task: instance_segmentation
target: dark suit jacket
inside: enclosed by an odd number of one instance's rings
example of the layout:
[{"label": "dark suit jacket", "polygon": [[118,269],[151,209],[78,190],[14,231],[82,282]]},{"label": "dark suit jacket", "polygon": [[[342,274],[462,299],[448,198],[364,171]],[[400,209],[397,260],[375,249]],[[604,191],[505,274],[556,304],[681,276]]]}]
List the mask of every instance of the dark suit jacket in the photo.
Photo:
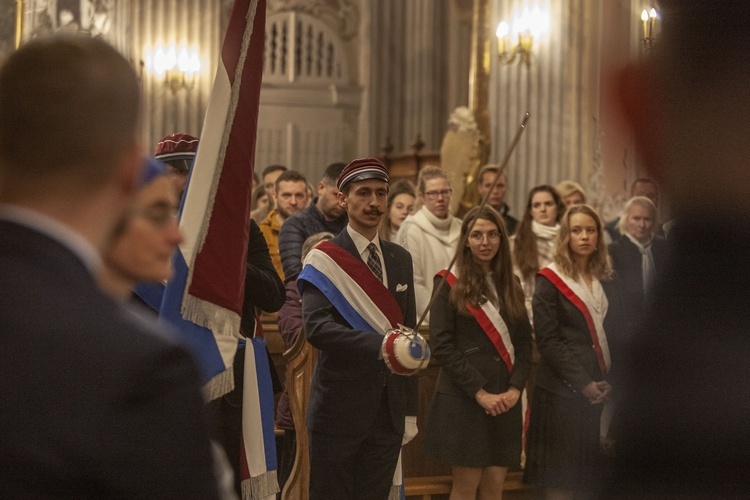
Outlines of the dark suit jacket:
[{"label": "dark suit jacket", "polygon": [[302,269],[301,252],[304,242],[308,237],[321,232],[330,232],[336,236],[347,227],[349,217],[345,214],[333,221],[327,221],[316,205],[318,198],[316,197],[308,207],[295,213],[285,221],[279,233],[278,243],[285,279],[295,279]]},{"label": "dark suit jacket", "polygon": [[60,243],[27,227],[0,220],[0,400],[0,490],[6,498],[217,498],[217,493],[197,369],[188,353],[145,321],[104,295],[78,257]]},{"label": "dark suit jacket", "polygon": [[[441,289],[431,311],[430,332],[430,343],[433,350],[433,355],[440,363],[441,369],[439,373],[436,391],[447,394],[464,395],[473,400],[476,393],[482,388],[491,393],[497,394],[506,391],[511,385],[523,391],[531,369],[532,346],[531,329],[528,319],[515,323],[506,322],[515,351],[515,364],[511,374],[491,341],[474,317],[459,314],[449,301],[450,288],[446,284]],[[435,277],[434,290],[442,278]]]},{"label": "dark suit jacket", "polygon": [[271,313],[279,310],[284,303],[285,297],[284,284],[278,276],[270,256],[268,245],[257,223],[252,219],[250,223],[244,298],[241,322],[241,331],[245,337],[251,337],[255,324],[255,307]]},{"label": "dark suit jacket", "polygon": [[[354,330],[316,287],[308,285],[303,289],[302,304],[304,323],[308,340],[319,352],[311,386],[307,425],[313,431],[332,434],[347,435],[365,434],[371,426],[382,399],[383,390],[387,390],[392,420],[396,433],[404,433],[404,416],[417,414],[417,378],[393,375],[379,356],[383,335],[368,331]],[[386,270],[389,289],[396,299],[404,316],[405,326],[414,327],[416,323],[416,310],[411,255],[397,244],[381,240],[381,249]],[[361,259],[348,233],[345,229],[330,241],[342,247],[357,258]],[[396,292],[397,284],[407,284],[406,291]]]},{"label": "dark suit jacket", "polygon": [[508,235],[513,235],[518,225],[518,220],[514,217],[509,214],[509,206],[504,203],[501,211],[500,212],[503,219],[506,225]]},{"label": "dark suit jacket", "polygon": [[584,316],[546,277],[537,274],[535,290],[532,302],[537,347],[541,355],[536,381],[536,385],[563,397],[575,397],[587,385],[592,381],[601,381],[603,377],[592,344],[590,333]]},{"label": "dark suit jacket", "polygon": [[[612,351],[613,359],[622,352],[632,335],[637,325],[642,319],[647,297],[643,289],[642,260],[640,252],[627,236],[623,235],[607,248],[611,256],[614,273],[613,281],[604,284],[609,302],[609,308],[605,328]],[[653,241],[651,249],[656,273],[665,268],[667,257],[667,247],[666,242],[663,238],[656,236]]]}]

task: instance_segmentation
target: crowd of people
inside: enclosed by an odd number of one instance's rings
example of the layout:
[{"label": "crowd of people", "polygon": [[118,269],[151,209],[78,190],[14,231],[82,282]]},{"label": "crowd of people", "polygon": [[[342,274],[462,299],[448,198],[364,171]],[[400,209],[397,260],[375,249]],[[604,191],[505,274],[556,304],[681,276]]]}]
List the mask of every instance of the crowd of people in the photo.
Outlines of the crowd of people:
[{"label": "crowd of people", "polygon": [[[302,334],[317,351],[306,422],[292,422],[282,396],[276,423],[282,431],[279,479],[288,473],[294,426],[307,426],[310,455],[310,499],[384,499],[397,497],[403,484],[401,451],[422,429],[425,455],[452,467],[452,498],[500,498],[508,469],[524,468],[524,479],[548,498],[725,498],[746,496],[750,437],[746,365],[750,352],[748,337],[747,193],[748,103],[746,85],[748,43],[743,25],[730,22],[750,15],[746,2],[693,3],[663,0],[664,30],[657,56],[622,70],[617,94],[653,179],[637,178],[619,218],[607,222],[588,204],[585,189],[575,181],[533,187],[518,221],[504,201],[511,180],[499,164],[481,168],[476,187],[484,202],[459,218],[450,212],[451,178],[441,167],[422,168],[415,183],[391,179],[387,167],[375,157],[328,165],[315,189],[301,173],[276,164],[263,171],[249,233],[245,300],[239,337],[253,337],[261,311],[278,312],[279,328],[288,347]],[[240,498],[239,468],[243,354],[235,358],[236,391],[205,405],[194,360],[163,325],[158,326],[138,285],[161,284],[171,276],[170,256],[182,238],[175,218],[199,139],[182,133],[163,138],[155,150],[162,163],[145,160],[136,139],[140,86],[128,62],[103,40],[61,36],[29,42],[0,67],[0,346],[4,361],[0,370],[0,491],[10,498]],[[383,334],[393,330],[408,336],[423,314],[439,375],[426,420],[418,422],[417,377],[392,364]],[[665,228],[658,219],[659,185],[667,186],[675,222]],[[529,386],[534,344],[540,356],[533,386]],[[715,37],[695,37],[695,31],[719,34]],[[698,208],[696,193],[707,203]]]},{"label": "crowd of people", "polygon": [[[424,321],[429,325],[431,347],[441,369],[426,424],[425,454],[453,467],[453,498],[497,497],[508,469],[521,466],[522,442],[526,442],[526,479],[560,498],[602,487],[608,463],[603,447],[612,440],[608,431],[612,417],[611,359],[627,347],[656,272],[666,264],[665,239],[660,236],[656,205],[641,192],[646,185],[652,198],[658,199],[655,182],[644,178],[633,182],[633,195],[612,225],[620,232],[607,232],[600,216],[587,204],[585,188],[572,181],[534,187],[519,222],[505,203],[509,176],[499,165],[489,164],[479,170],[477,189],[485,203],[459,219],[449,212],[452,190],[448,173],[437,166],[421,169],[415,185],[404,178],[393,182],[384,175],[376,181],[388,184],[385,200],[372,197],[367,223],[368,241],[395,242],[409,252],[413,270],[411,291],[419,318],[436,292],[437,296]],[[261,223],[272,257],[284,254],[285,266],[277,272],[287,285],[287,301],[277,317],[286,346],[291,346],[304,326],[310,342],[322,352],[313,386],[309,419],[313,458],[330,446],[342,450],[341,437],[329,442],[331,407],[335,405],[341,419],[350,419],[355,405],[328,402],[331,393],[346,394],[341,384],[328,385],[317,374],[346,372],[357,381],[355,392],[361,395],[364,359],[359,359],[356,376],[331,360],[350,365],[352,359],[338,360],[342,353],[353,357],[358,351],[349,342],[362,342],[357,336],[333,333],[331,305],[324,308],[317,298],[306,317],[303,304],[328,286],[303,278],[303,294],[299,294],[299,273],[312,247],[329,239],[354,253],[350,242],[340,243],[343,233],[359,241],[346,198],[339,186],[374,180],[346,173],[359,162],[371,168],[387,170],[378,159],[364,159],[330,165],[320,181],[318,199],[306,199],[304,176],[275,164],[263,174],[276,173],[266,218]],[[285,395],[276,422],[285,432],[282,460],[294,453],[293,428]],[[313,491],[320,491],[319,498],[353,493],[351,489],[324,489],[319,467],[334,467],[331,456],[322,465],[313,459]],[[532,337],[542,357],[531,400],[525,391],[531,368]],[[356,254],[365,263],[371,254],[363,240]],[[394,272],[385,260],[380,267],[386,277]],[[357,463],[351,456],[336,455],[336,460]],[[362,307],[358,299],[348,298],[347,302]],[[355,482],[371,488],[360,476]],[[375,342],[370,355],[378,359]],[[373,417],[386,410],[374,407]],[[337,272],[350,272],[344,264]],[[454,267],[448,267],[458,251]],[[456,418],[463,424],[455,430]]]}]

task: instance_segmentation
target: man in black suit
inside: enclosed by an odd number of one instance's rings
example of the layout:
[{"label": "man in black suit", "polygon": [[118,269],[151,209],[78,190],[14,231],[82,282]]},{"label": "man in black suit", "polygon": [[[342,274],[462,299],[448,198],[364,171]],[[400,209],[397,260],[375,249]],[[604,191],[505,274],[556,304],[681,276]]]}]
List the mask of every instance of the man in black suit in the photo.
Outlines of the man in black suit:
[{"label": "man in black suit", "polygon": [[[373,312],[387,315],[390,325],[399,322],[414,328],[416,315],[411,258],[408,252],[398,245],[379,239],[377,230],[385,209],[388,190],[388,171],[378,159],[354,159],[338,177],[339,201],[348,213],[349,224],[339,235],[310,252],[300,277],[304,323],[309,342],[320,351],[312,382],[307,420],[310,445],[310,499],[365,499],[384,500],[388,497],[401,446],[416,435],[417,379],[392,374],[380,356],[383,335],[389,326],[372,327],[373,318],[368,318]],[[351,281],[361,286],[368,296],[362,297],[346,291]],[[331,290],[330,283],[344,297],[338,297]],[[316,279],[315,270],[324,276]]]},{"label": "man in black suit", "polygon": [[750,489],[750,382],[747,369],[750,358],[750,258],[750,170],[747,166],[750,155],[750,87],[746,84],[750,68],[750,39],[747,35],[750,1],[662,0],[660,4],[661,35],[651,57],[621,71],[619,89],[621,101],[647,168],[668,194],[676,221],[668,239],[669,255],[666,267],[658,272],[644,319],[629,347],[619,392],[619,425],[616,478],[605,498],[746,498]]},{"label": "man in black suit", "polygon": [[667,259],[667,244],[665,239],[656,235],[656,206],[649,198],[638,196],[630,199],[626,203],[619,221],[619,232],[621,236],[608,247],[614,273],[614,279],[603,284],[609,303],[605,327],[607,337],[615,359],[630,339],[636,326],[641,322],[643,310],[651,293],[652,284],[657,273],[665,267]]},{"label": "man in black suit", "polygon": [[56,37],[31,41],[10,56],[0,71],[0,350],[4,359],[0,365],[0,490],[6,498],[217,498],[217,492],[197,370],[188,353],[160,332],[103,294],[97,285],[96,274],[101,264],[98,251],[127,207],[143,165],[136,139],[140,86],[128,62],[101,39]]}]

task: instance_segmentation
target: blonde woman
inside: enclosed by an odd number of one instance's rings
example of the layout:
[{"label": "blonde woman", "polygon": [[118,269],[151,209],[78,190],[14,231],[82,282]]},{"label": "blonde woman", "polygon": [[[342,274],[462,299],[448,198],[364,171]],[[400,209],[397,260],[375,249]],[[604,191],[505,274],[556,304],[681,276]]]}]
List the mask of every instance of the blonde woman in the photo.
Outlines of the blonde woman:
[{"label": "blonde woman", "polygon": [[555,188],[562,199],[566,207],[570,207],[572,205],[586,204],[587,200],[586,193],[582,186],[576,182],[571,180],[563,180]]},{"label": "blonde woman", "polygon": [[595,211],[587,205],[577,205],[570,208],[562,218],[554,262],[539,272],[533,302],[536,340],[541,359],[537,375],[530,421],[525,480],[545,490],[546,498],[569,499],[582,495],[586,498],[595,496],[602,479],[602,464],[600,437],[607,434],[607,422],[602,417],[604,403],[609,401],[612,389],[607,380],[611,364],[607,338],[603,328],[608,302],[600,281],[610,279],[611,267],[602,235],[602,223]]}]

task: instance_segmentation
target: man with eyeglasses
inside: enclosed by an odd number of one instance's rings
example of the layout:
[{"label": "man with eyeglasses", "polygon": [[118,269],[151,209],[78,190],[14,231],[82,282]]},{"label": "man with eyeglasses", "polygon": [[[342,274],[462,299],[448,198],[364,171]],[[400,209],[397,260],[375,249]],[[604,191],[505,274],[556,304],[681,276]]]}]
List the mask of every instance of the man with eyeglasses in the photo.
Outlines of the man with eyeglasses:
[{"label": "man with eyeglasses", "polygon": [[308,198],[307,189],[307,179],[300,173],[293,170],[286,170],[275,180],[275,189],[270,193],[274,200],[275,208],[270,211],[268,215],[259,225],[267,244],[274,267],[281,280],[285,279],[279,249],[279,235],[283,224],[290,216],[307,207]]},{"label": "man with eyeglasses", "polygon": [[[414,267],[414,281],[418,314],[422,314],[429,303],[432,293],[434,276],[439,271],[447,268],[456,250],[460,233],[461,221],[450,213],[449,207],[452,192],[447,172],[439,167],[427,167],[420,171],[417,188],[421,208],[404,220],[397,236],[397,242],[409,251],[412,255]],[[430,319],[427,315],[425,322]]]}]

